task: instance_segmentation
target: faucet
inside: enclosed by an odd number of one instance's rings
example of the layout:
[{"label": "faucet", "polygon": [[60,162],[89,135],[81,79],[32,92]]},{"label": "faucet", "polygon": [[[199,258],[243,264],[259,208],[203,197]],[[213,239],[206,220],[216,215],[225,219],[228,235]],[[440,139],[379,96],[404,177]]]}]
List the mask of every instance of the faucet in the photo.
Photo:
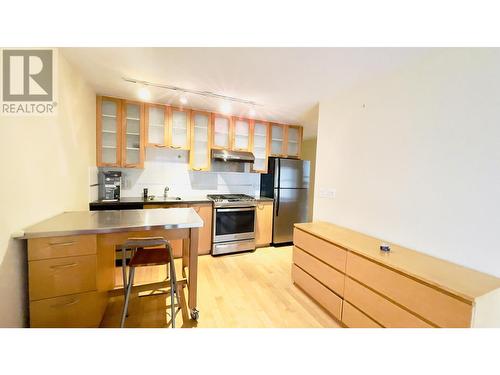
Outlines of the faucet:
[{"label": "faucet", "polygon": [[167,185],[164,190],[164,198],[167,198],[168,193],[169,189],[169,188]]}]

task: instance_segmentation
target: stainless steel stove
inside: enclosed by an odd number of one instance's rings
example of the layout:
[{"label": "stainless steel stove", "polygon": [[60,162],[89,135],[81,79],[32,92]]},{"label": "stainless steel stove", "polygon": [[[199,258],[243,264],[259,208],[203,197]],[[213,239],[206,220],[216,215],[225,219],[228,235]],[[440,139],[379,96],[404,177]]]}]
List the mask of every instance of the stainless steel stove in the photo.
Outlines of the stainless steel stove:
[{"label": "stainless steel stove", "polygon": [[253,197],[242,194],[213,194],[206,197],[214,202],[213,237],[212,255],[218,255],[227,254],[245,251],[251,251],[255,250],[255,217],[256,201]]}]

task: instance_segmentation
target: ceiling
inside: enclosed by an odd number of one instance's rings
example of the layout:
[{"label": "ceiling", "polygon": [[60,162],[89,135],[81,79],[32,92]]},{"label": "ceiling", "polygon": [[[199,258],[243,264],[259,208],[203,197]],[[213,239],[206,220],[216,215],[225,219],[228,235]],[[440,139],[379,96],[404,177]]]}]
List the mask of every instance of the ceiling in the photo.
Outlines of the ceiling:
[{"label": "ceiling", "polygon": [[[416,59],[427,53],[428,49],[408,48],[62,48],[63,55],[78,68],[98,94],[134,99],[138,98],[139,85],[123,81],[121,77],[130,77],[140,80],[198,90],[203,90],[256,102],[262,105],[255,106],[255,118],[304,126],[304,138],[315,136],[317,124],[315,107],[322,100],[331,98],[361,81],[370,79],[374,75],[387,73],[403,64]],[[221,111],[224,100],[188,94],[186,107],[212,111]],[[180,92],[150,87],[151,101],[179,106]],[[250,105],[231,103],[229,109],[233,115],[249,116]]]}]

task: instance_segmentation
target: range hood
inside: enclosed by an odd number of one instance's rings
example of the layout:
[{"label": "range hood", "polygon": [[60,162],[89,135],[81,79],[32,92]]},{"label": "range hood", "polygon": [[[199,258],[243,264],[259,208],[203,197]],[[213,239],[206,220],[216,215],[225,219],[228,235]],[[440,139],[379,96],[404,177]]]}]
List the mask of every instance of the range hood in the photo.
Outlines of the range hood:
[{"label": "range hood", "polygon": [[250,152],[240,151],[216,150],[212,150],[212,159],[227,162],[254,163],[255,159],[254,155]]}]

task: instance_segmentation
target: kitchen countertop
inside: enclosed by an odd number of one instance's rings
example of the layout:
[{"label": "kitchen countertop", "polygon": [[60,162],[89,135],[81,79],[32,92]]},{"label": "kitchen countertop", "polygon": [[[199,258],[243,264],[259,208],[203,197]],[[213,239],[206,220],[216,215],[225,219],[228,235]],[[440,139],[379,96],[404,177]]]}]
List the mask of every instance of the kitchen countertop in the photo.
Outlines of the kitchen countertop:
[{"label": "kitchen countertop", "polygon": [[[90,206],[111,205],[118,205],[116,206],[131,204],[185,204],[206,203],[213,202],[206,197],[183,197],[179,200],[165,199],[161,196],[157,196],[154,200],[147,200],[142,197],[124,197],[117,201],[101,201],[101,200],[90,202]],[[260,202],[273,201],[273,198],[263,197],[258,196],[254,198]]]},{"label": "kitchen countertop", "polygon": [[24,239],[44,237],[108,233],[124,231],[147,230],[155,228],[164,229],[195,228],[203,226],[203,221],[193,208],[173,208],[168,210],[160,209],[117,210],[97,211],[73,211],[60,214],[29,227],[24,230],[24,235],[17,236],[18,239]]}]

